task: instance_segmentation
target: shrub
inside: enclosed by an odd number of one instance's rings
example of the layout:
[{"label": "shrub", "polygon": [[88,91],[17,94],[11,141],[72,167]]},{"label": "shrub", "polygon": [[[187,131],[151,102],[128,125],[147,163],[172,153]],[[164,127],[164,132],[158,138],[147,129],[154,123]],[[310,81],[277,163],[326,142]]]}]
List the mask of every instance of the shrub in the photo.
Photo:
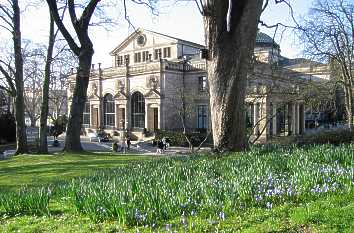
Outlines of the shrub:
[{"label": "shrub", "polygon": [[170,145],[177,146],[188,146],[188,144],[182,132],[183,131],[169,131],[157,130],[155,135],[155,139],[157,140],[161,140],[164,136],[165,137],[170,139]]},{"label": "shrub", "polygon": [[16,125],[14,116],[10,113],[5,113],[7,114],[0,115],[0,123],[1,121],[0,128],[0,145],[2,141],[9,142],[14,142],[16,139]]},{"label": "shrub", "polygon": [[[170,140],[170,145],[177,146],[188,146],[188,142],[187,141],[181,130],[171,131],[165,131],[159,130],[156,132],[155,139],[160,141],[163,137],[171,139]],[[206,131],[194,131],[192,132],[188,132],[187,135],[190,141],[192,142],[193,146],[199,146],[199,145],[204,139],[207,133]]]},{"label": "shrub", "polygon": [[325,130],[317,133],[305,135],[301,136],[296,139],[298,145],[319,144],[330,144],[337,145],[345,143],[350,143],[354,141],[354,131],[350,131],[349,129],[340,129],[336,130]]}]

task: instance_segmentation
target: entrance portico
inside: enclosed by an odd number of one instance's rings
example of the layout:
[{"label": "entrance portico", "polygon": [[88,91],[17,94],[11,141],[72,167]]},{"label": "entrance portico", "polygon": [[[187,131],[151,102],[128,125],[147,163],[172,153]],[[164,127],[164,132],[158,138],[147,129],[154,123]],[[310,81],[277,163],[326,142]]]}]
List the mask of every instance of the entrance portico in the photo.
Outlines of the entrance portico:
[{"label": "entrance portico", "polygon": [[153,132],[161,128],[161,96],[159,92],[155,90],[149,90],[145,95],[140,91],[135,91],[128,96],[122,93],[117,93],[114,98],[112,94],[107,94],[100,100],[98,96],[93,96],[87,100],[90,106],[89,113],[91,125],[85,125],[86,128],[93,130],[98,130],[102,129],[112,134],[115,131],[123,133],[127,130],[137,137],[140,138],[145,130]]}]

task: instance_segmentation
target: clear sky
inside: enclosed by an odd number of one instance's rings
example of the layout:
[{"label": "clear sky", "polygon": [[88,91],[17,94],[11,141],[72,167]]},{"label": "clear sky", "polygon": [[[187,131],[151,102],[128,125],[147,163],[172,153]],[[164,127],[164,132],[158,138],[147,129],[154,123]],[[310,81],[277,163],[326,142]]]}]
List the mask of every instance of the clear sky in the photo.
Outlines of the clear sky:
[{"label": "clear sky", "polygon": [[[203,23],[202,18],[194,2],[181,2],[175,5],[171,5],[169,0],[160,0],[163,5],[158,16],[154,16],[145,8],[135,5],[130,5],[128,11],[129,17],[136,28],[140,27],[155,31],[198,43],[204,44]],[[111,65],[111,58],[108,53],[112,50],[130,34],[135,30],[127,24],[123,17],[124,12],[117,6],[109,12],[118,19],[115,26],[108,31],[103,28],[95,27],[90,29],[91,35],[94,45],[95,53],[93,59],[94,64],[101,62],[105,68]],[[47,43],[48,25],[48,15],[46,6],[43,2],[42,6],[28,8],[22,17],[22,36],[33,41],[41,43]],[[284,4],[274,4],[275,0],[270,0],[270,5],[262,15],[261,19],[270,25],[280,22],[289,25],[293,22],[290,16],[289,8]],[[276,36],[276,41],[280,44],[283,56],[292,57],[301,57],[301,43],[297,43],[296,37],[289,28],[281,39],[281,30],[279,30]],[[298,18],[306,15],[313,0],[288,0],[291,4],[294,11],[294,15]],[[271,36],[274,34],[274,29],[268,29],[260,26],[260,30]]]}]

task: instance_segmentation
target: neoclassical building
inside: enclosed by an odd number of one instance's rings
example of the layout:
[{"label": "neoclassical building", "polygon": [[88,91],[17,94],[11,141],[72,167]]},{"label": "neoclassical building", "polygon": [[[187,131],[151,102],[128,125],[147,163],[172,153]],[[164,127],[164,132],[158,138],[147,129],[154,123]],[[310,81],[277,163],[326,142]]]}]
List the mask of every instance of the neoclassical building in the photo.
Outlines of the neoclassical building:
[{"label": "neoclassical building", "polygon": [[[206,61],[202,58],[205,46],[144,29],[138,29],[115,48],[110,54],[112,58],[112,67],[103,69],[93,65],[88,90],[88,96],[83,116],[83,126],[86,131],[102,129],[112,134],[127,130],[137,137],[142,137],[142,132],[147,131],[153,132],[158,129],[167,130],[177,130],[183,127],[181,118],[183,114],[185,121],[185,128],[211,130],[208,90],[207,86]],[[304,132],[304,101],[300,98],[298,80],[306,80],[306,75],[280,65],[286,59],[280,55],[280,48],[268,35],[258,32],[254,56],[254,68],[250,73],[248,83],[248,92],[245,109],[250,130],[258,139],[265,140],[276,135],[300,134]],[[75,74],[70,74],[68,87],[69,105],[75,78]]]}]

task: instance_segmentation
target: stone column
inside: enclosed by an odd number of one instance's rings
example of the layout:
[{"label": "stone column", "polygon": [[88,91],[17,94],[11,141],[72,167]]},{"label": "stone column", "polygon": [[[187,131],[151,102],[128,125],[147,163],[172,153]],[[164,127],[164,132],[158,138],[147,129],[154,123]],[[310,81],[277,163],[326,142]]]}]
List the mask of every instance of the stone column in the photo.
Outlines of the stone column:
[{"label": "stone column", "polygon": [[89,109],[89,128],[92,128],[92,106],[90,102]]},{"label": "stone column", "polygon": [[[156,115],[158,115],[157,128],[160,129],[161,129],[161,120],[160,115],[161,117],[160,112],[160,107],[161,106],[157,107],[158,114]],[[154,127],[156,127],[155,125]]]},{"label": "stone column", "polygon": [[253,106],[254,110],[253,108],[254,112],[254,124],[253,122],[254,130],[254,135],[258,135],[259,133],[259,121],[258,123],[259,119],[259,104],[257,103],[256,102]]},{"label": "stone column", "polygon": [[287,110],[287,115],[284,116],[286,117],[288,122],[287,123],[287,136],[291,135],[293,133],[292,130],[292,116],[291,118],[292,114],[291,116],[292,111],[292,107],[291,103],[288,103],[286,104],[287,108],[286,106]]},{"label": "stone column", "polygon": [[158,111],[158,129],[166,129],[164,128],[163,115],[163,106],[162,99],[160,103],[159,102]]},{"label": "stone column", "polygon": [[118,129],[119,127],[119,116],[118,118],[119,110],[119,105],[115,103],[115,118],[114,116],[115,122],[115,129]]},{"label": "stone column", "polygon": [[296,103],[293,103],[292,106],[292,130],[294,136],[296,133]]},{"label": "stone column", "polygon": [[97,124],[99,129],[103,127],[104,127],[104,115],[103,102],[102,98],[100,98],[98,106],[98,122]]},{"label": "stone column", "polygon": [[[97,129],[98,125],[98,112],[97,110],[97,114],[95,109],[97,109],[93,103],[91,106],[90,104],[90,128],[92,128]],[[95,115],[96,113],[97,115]]]},{"label": "stone column", "polygon": [[130,110],[129,101],[127,100],[125,107],[125,125],[124,127],[126,130],[130,128],[131,122],[131,120],[129,116]]},{"label": "stone column", "polygon": [[277,135],[277,104],[273,102],[272,117],[272,135],[275,136]]},{"label": "stone column", "polygon": [[149,108],[147,103],[145,103],[145,126],[144,126],[147,130],[148,128],[148,110]]},{"label": "stone column", "polygon": [[120,111],[124,111],[124,117],[121,113],[123,112],[118,113],[120,114],[119,119],[120,117],[120,121],[119,125],[120,123],[119,127],[123,128],[121,129],[126,129],[126,124],[125,122],[127,121],[126,116],[126,110],[125,106],[124,109],[121,105],[120,109],[123,109]]},{"label": "stone column", "polygon": [[295,134],[298,135],[300,131],[300,126],[299,111],[299,105],[297,102],[295,105],[296,107],[295,112],[296,110],[295,119]]},{"label": "stone column", "polygon": [[300,132],[298,133],[303,134],[304,134],[305,130],[305,110],[304,105],[302,102],[299,107],[299,117],[300,115],[299,119],[300,117],[299,122],[300,126],[299,128]]}]

